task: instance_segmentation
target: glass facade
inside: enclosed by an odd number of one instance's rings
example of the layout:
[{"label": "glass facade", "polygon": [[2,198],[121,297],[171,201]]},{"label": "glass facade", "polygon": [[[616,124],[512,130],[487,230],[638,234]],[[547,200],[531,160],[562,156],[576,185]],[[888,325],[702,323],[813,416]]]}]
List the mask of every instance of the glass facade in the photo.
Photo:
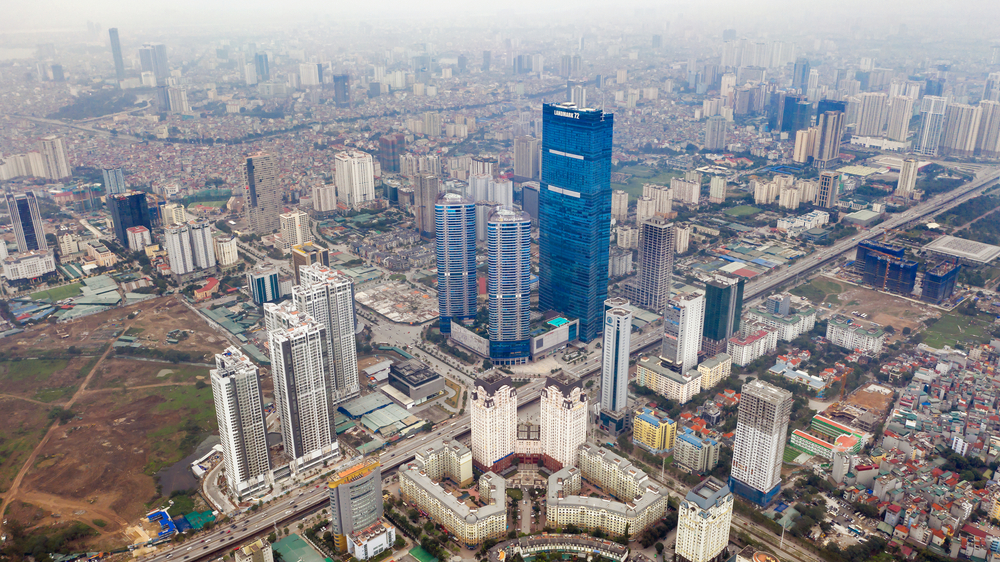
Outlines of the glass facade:
[{"label": "glass facade", "polygon": [[573,103],[543,105],[542,172],[539,197],[540,239],[539,305],[542,310],[557,310],[580,320],[580,340],[590,341],[601,331],[603,323],[603,303],[607,296],[611,203],[610,175],[613,132],[613,115],[594,109],[578,109]]},{"label": "glass facade", "polygon": [[531,262],[530,247],[531,216],[524,212],[501,208],[493,212],[487,223],[488,280],[490,359],[495,364],[526,363],[530,355],[530,330]]},{"label": "glass facade", "polygon": [[435,206],[436,252],[438,272],[438,289],[440,328],[441,334],[451,334],[451,320],[471,320],[475,318],[477,293],[476,276],[476,242],[475,203],[471,200],[454,193],[446,193],[439,198]]},{"label": "glass facade", "polygon": [[153,227],[146,199],[146,194],[142,192],[129,192],[112,196],[107,199],[113,222],[115,236],[119,243],[127,248],[128,244],[127,229],[137,226],[144,226],[151,231]]}]

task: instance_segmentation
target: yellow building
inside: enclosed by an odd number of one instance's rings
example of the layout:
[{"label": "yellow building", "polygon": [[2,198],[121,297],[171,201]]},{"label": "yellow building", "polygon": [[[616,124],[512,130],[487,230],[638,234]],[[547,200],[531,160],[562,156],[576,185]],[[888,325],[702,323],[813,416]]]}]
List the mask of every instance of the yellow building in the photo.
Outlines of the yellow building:
[{"label": "yellow building", "polygon": [[633,443],[642,447],[654,453],[666,452],[674,448],[677,434],[677,424],[661,411],[644,407],[635,411],[633,422]]},{"label": "yellow building", "polygon": [[383,516],[383,510],[380,463],[376,458],[362,460],[340,471],[328,482],[331,514],[331,532],[339,552],[347,552],[347,537],[355,532],[368,528]]},{"label": "yellow building", "polygon": [[701,375],[701,389],[705,390],[713,387],[723,380],[729,377],[731,373],[732,361],[732,357],[726,353],[721,353],[702,362],[697,368]]}]

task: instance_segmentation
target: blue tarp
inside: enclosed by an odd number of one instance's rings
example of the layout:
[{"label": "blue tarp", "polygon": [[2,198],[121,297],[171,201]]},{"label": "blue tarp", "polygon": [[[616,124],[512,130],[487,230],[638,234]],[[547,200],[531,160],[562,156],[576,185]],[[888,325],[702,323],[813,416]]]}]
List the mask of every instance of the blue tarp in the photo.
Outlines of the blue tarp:
[{"label": "blue tarp", "polygon": [[176,527],[177,531],[182,533],[191,530],[192,528],[189,522],[185,518],[184,516],[178,516],[172,519],[173,523]]}]

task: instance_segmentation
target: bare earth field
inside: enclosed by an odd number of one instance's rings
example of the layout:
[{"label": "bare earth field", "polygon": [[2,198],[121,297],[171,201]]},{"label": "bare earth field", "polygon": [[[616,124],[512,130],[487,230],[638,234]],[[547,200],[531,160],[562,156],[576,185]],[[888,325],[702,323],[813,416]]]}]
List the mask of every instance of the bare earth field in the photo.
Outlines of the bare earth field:
[{"label": "bare earth field", "polygon": [[[162,297],[63,324],[43,324],[0,342],[0,405],[6,413],[0,420],[0,481],[5,515],[33,528],[80,521],[100,533],[87,544],[96,548],[124,544],[123,528],[143,515],[157,494],[153,473],[187,456],[206,434],[217,432],[210,385],[195,385],[200,380],[207,382],[209,365],[175,364],[116,355],[107,349],[120,334],[136,335],[145,345],[209,356],[223,348],[225,340],[175,297]],[[166,344],[166,333],[177,328],[193,331],[177,344]],[[57,407],[73,413],[59,423]],[[137,318],[127,318],[133,311],[139,311]]]},{"label": "bare earth field", "polygon": [[[907,327],[916,332],[924,319],[939,316],[939,311],[925,306],[919,303],[846,283],[840,282],[844,290],[837,295],[840,305],[834,305],[832,311],[848,315],[854,320],[863,324],[874,322],[882,326],[893,326],[896,330],[896,334],[886,340],[888,344],[902,337],[902,329]],[[862,312],[869,315],[866,321],[850,315],[852,311]]]}]

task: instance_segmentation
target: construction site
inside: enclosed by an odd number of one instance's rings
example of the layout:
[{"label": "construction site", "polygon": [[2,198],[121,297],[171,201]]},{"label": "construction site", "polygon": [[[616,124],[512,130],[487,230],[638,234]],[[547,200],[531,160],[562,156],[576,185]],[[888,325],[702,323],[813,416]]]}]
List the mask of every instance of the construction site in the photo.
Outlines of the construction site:
[{"label": "construction site", "polygon": [[860,430],[864,432],[873,433],[876,429],[886,418],[893,403],[894,392],[891,388],[875,383],[869,383],[860,387],[847,396],[831,404],[822,414],[824,416],[835,421]]}]

